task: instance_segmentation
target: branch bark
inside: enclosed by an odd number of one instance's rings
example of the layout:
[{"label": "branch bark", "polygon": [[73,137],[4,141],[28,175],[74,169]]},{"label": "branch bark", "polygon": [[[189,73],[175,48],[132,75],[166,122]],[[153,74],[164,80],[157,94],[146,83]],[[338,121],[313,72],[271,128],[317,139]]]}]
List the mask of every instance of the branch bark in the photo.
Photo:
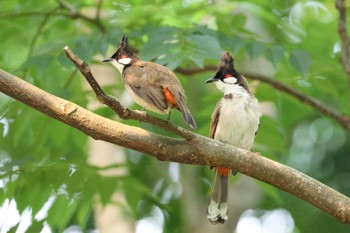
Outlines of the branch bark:
[{"label": "branch bark", "polygon": [[218,141],[199,135],[195,134],[189,139],[176,139],[156,134],[137,127],[130,126],[101,117],[73,103],[60,98],[46,92],[0,69],[0,91],[9,96],[45,114],[77,129],[92,137],[97,140],[102,140],[148,154],[162,161],[169,161],[187,164],[211,166],[225,166],[237,171],[272,185],[282,190],[300,198],[315,206],[344,223],[350,224],[350,199],[342,194],[314,179],[294,169],[254,153],[222,143]]}]

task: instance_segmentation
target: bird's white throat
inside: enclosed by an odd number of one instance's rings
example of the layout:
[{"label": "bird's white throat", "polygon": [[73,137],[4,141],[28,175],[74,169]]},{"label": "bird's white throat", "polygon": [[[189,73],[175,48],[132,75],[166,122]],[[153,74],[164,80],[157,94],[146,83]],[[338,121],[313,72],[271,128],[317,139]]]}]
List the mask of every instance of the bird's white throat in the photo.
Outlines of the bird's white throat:
[{"label": "bird's white throat", "polygon": [[215,82],[215,83],[217,87],[220,91],[224,92],[224,95],[232,93],[238,93],[245,94],[249,95],[249,93],[241,86],[237,84],[231,84],[220,81]]},{"label": "bird's white throat", "polygon": [[110,62],[113,66],[117,68],[122,75],[123,70],[125,66],[125,65],[118,62],[114,59],[113,58]]}]

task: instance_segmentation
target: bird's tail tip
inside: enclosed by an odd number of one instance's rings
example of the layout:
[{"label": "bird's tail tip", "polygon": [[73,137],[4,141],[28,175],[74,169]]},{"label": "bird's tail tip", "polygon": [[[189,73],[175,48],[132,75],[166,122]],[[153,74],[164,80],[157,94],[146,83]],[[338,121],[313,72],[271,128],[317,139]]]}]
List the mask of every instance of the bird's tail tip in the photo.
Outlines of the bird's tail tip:
[{"label": "bird's tail tip", "polygon": [[191,114],[188,109],[187,109],[183,111],[183,116],[185,121],[191,128],[195,130],[199,128],[198,127],[195,120]]},{"label": "bird's tail tip", "polygon": [[230,170],[226,168],[222,167],[218,167],[216,170],[212,188],[210,201],[208,207],[208,213],[207,217],[212,224],[224,224],[225,222],[228,218],[228,187],[229,183],[228,174]]},{"label": "bird's tail tip", "polygon": [[187,121],[186,121],[192,129],[197,130],[198,128],[198,127],[194,119],[192,117],[191,120]]},{"label": "bird's tail tip", "polygon": [[224,213],[217,204],[216,209],[215,206],[210,206],[209,204],[208,213],[207,217],[210,222],[210,223],[215,224],[224,224],[226,220],[228,220],[226,209]]},{"label": "bird's tail tip", "polygon": [[182,112],[183,116],[183,118],[188,125],[193,129],[195,130],[199,128],[198,127],[194,118],[190,112],[184,101],[179,101],[178,105],[178,109]]}]

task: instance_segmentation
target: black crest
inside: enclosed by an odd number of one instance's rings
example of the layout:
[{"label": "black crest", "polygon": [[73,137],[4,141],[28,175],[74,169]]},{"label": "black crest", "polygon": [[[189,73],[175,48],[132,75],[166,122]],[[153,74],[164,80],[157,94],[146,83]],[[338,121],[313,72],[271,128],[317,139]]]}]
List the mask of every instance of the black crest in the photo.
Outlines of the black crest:
[{"label": "black crest", "polygon": [[125,58],[127,57],[132,59],[133,61],[138,60],[138,58],[129,45],[128,41],[128,37],[124,35],[119,43],[116,51],[112,56],[112,58],[117,60],[121,58]]},{"label": "black crest", "polygon": [[232,56],[229,52],[225,51],[221,59],[218,69],[217,73],[221,80],[224,80],[227,76],[232,76],[236,78],[237,80],[237,84],[247,90],[248,93],[249,91],[246,80],[243,76],[236,71],[234,67],[234,60]]}]

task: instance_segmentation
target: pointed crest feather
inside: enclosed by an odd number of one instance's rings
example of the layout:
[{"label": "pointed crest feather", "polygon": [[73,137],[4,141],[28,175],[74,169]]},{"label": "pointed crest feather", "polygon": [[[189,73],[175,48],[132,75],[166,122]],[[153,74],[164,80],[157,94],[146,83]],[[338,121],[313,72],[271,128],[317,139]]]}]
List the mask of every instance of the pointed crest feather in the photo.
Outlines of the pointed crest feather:
[{"label": "pointed crest feather", "polygon": [[124,35],[118,45],[118,50],[120,48],[124,48],[128,47],[128,37]]},{"label": "pointed crest feather", "polygon": [[221,59],[221,61],[219,65],[219,68],[226,69],[228,69],[230,67],[234,68],[234,60],[231,54],[230,53],[225,51]]}]

